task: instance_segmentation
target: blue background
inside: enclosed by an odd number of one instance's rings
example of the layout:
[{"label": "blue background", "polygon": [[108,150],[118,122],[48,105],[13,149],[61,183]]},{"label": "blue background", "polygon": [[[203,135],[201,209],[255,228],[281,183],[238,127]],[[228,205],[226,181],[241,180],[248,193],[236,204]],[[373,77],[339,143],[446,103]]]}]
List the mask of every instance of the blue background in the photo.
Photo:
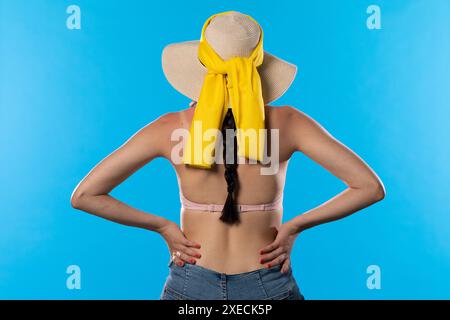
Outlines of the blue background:
[{"label": "blue background", "polygon": [[[294,274],[304,295],[309,299],[339,299],[450,298],[450,217],[448,201],[450,174],[449,116],[450,86],[450,2],[445,0],[383,1],[210,1],[88,1],[0,0],[0,200],[0,298],[49,299],[158,299],[168,271],[169,254],[162,238],[157,234],[112,223],[71,208],[70,195],[76,185],[94,165],[117,148],[139,129],[162,114],[186,108],[190,100],[173,89],[164,77],[161,66],[161,53],[164,46],[172,42],[198,39],[204,22],[213,13],[235,9],[253,16],[265,30],[265,50],[299,66],[297,77],[288,92],[272,105],[293,105],[310,115],[367,161],[381,177],[387,189],[386,199],[346,219],[307,230],[298,238],[292,254]],[[112,195],[134,207],[179,221],[179,203],[176,177],[167,161],[157,158],[112,191]],[[300,153],[290,162],[285,193],[285,219],[289,219],[321,203],[345,188],[344,184]],[[79,264],[82,273],[81,290],[66,289],[66,267]],[[366,8],[372,4],[380,5],[382,30],[368,30]],[[71,3],[81,7],[81,30],[68,30],[66,9]],[[366,268],[373,264],[381,267],[381,290],[368,290]]]}]

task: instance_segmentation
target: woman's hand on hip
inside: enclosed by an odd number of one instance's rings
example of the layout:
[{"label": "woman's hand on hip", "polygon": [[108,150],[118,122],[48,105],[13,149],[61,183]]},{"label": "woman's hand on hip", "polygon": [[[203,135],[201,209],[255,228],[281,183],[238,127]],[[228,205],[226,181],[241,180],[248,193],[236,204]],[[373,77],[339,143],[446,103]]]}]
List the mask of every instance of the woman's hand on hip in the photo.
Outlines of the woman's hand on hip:
[{"label": "woman's hand on hip", "polygon": [[196,264],[196,259],[201,257],[201,254],[195,250],[201,247],[198,243],[191,241],[187,239],[182,231],[176,223],[170,221],[158,230],[165,240],[167,244],[173,260],[177,265],[182,266],[186,263]]},{"label": "woman's hand on hip", "polygon": [[261,264],[265,264],[267,268],[280,264],[282,264],[281,272],[287,272],[290,267],[290,254],[296,238],[299,234],[297,230],[290,222],[286,222],[279,227],[277,235],[274,241],[265,247],[260,250],[261,257],[260,262]]}]

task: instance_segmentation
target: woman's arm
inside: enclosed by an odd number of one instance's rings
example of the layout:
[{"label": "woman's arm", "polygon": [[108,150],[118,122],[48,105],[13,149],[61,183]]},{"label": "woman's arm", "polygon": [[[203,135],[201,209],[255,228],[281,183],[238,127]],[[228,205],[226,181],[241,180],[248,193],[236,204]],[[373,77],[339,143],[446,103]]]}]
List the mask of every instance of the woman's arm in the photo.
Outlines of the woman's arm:
[{"label": "woman's arm", "polygon": [[133,208],[109,195],[109,192],[126,179],[132,174],[154,158],[163,156],[164,152],[161,136],[169,125],[168,118],[172,115],[168,114],[157,119],[138,131],[132,136],[121,146],[101,161],[82,179],[73,192],[71,198],[71,204],[75,208],[115,222],[130,226],[133,226],[155,231],[159,230],[166,225],[167,220],[152,214],[145,213],[137,209]]},{"label": "woman's arm", "polygon": [[319,124],[307,115],[291,107],[287,107],[288,109],[286,120],[286,135],[293,151],[300,151],[340,179],[348,186],[344,191],[320,205],[294,218],[283,225],[275,241],[261,250],[262,258],[262,263],[270,261],[270,266],[285,261],[284,267],[289,264],[289,255],[295,237],[302,231],[321,224],[343,218],[384,198],[385,190],[381,181],[374,171],[358,156],[350,149],[338,141]]},{"label": "woman's arm", "polygon": [[159,216],[136,209],[110,196],[109,192],[135,172],[156,157],[166,157],[170,155],[169,144],[171,132],[178,122],[178,115],[174,113],[168,113],[139,130],[120,147],[95,166],[77,186],[71,196],[71,203],[74,208],[91,213],[102,218],[125,225],[137,227],[158,232],[163,236],[170,252],[179,252],[179,256],[174,259],[175,263],[181,265],[186,262],[195,263],[195,258],[200,258],[200,254],[195,249],[201,245],[187,239],[176,223]]},{"label": "woman's arm", "polygon": [[347,185],[347,189],[337,195],[319,206],[298,216],[291,221],[291,225],[299,232],[312,227],[328,222],[343,218],[378,201],[382,200],[385,195],[385,189],[380,179],[372,169],[357,155],[354,152],[337,140],[319,124],[311,118],[298,110],[291,108],[290,126],[292,134],[292,143],[295,150],[303,153],[341,180]]}]

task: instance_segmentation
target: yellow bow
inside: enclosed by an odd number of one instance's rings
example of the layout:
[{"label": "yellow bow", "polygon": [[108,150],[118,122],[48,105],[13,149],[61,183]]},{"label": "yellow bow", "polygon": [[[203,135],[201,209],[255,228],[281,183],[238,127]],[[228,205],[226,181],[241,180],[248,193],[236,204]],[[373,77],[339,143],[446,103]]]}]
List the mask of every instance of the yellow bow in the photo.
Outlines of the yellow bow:
[{"label": "yellow bow", "polygon": [[238,155],[246,158],[260,161],[263,159],[265,143],[264,139],[265,119],[261,82],[257,67],[262,64],[264,55],[263,46],[263,31],[257,22],[249,16],[259,27],[261,32],[259,41],[252,53],[249,57],[233,57],[225,61],[218,55],[208,43],[204,35],[205,29],[212,19],[217,16],[227,14],[232,11],[221,12],[208,18],[203,27],[198,49],[198,57],[207,70],[190,128],[190,134],[187,140],[184,149],[183,163],[203,168],[211,168],[214,161],[214,149],[217,137],[230,102],[236,125],[236,135],[238,147]]}]

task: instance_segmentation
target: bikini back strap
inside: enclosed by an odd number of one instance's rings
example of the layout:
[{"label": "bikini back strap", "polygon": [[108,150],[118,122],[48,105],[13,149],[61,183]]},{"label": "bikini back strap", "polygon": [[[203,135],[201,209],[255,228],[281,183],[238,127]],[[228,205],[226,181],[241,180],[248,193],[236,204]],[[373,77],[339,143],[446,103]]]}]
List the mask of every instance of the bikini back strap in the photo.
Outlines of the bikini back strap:
[{"label": "bikini back strap", "polygon": [[[283,199],[283,193],[281,193],[273,202],[261,204],[237,204],[237,208],[238,212],[261,211],[273,211],[275,210],[282,211],[283,209],[282,203]],[[223,209],[223,205],[219,204],[206,204],[194,202],[189,200],[183,195],[180,190],[180,201],[183,209],[187,209],[200,211],[221,212]]]}]

